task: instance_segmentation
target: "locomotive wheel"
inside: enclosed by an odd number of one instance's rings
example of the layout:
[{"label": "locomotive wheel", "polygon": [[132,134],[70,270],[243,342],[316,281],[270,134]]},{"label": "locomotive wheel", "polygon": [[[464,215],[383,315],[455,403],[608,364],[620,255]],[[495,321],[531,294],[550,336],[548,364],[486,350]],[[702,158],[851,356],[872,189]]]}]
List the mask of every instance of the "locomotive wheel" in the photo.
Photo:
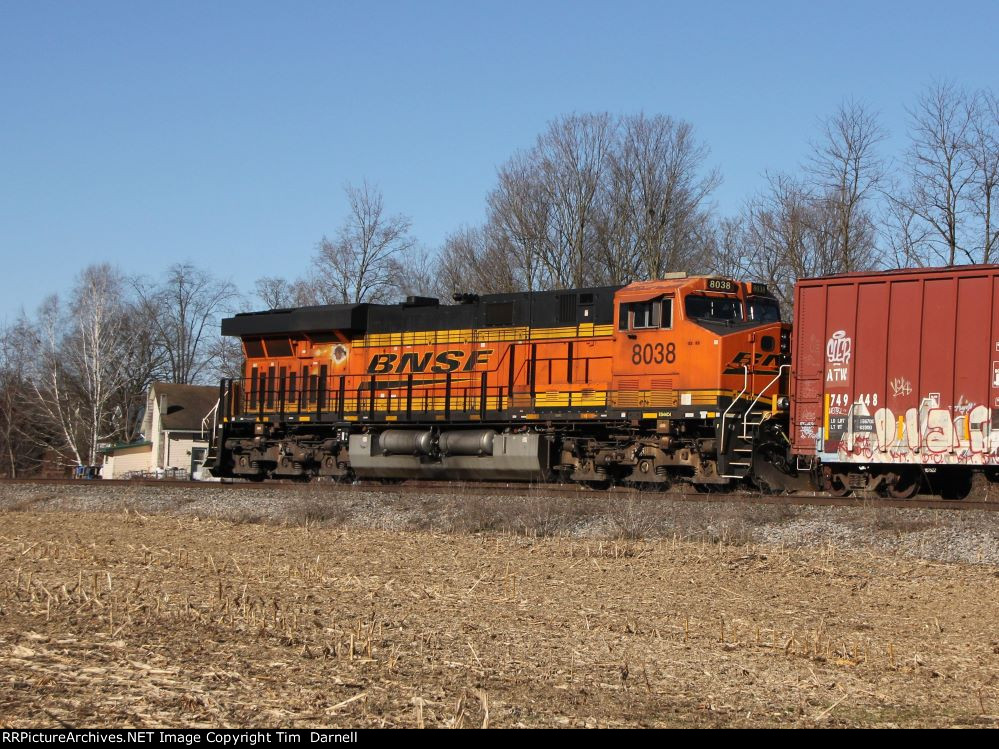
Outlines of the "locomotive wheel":
[{"label": "locomotive wheel", "polygon": [[887,485],[887,492],[890,497],[898,499],[907,499],[911,498],[917,493],[919,486],[919,475],[913,472],[903,472],[892,482]]},{"label": "locomotive wheel", "polygon": [[581,482],[583,485],[591,489],[598,491],[606,491],[610,489],[612,482],[609,480],[589,480]]}]

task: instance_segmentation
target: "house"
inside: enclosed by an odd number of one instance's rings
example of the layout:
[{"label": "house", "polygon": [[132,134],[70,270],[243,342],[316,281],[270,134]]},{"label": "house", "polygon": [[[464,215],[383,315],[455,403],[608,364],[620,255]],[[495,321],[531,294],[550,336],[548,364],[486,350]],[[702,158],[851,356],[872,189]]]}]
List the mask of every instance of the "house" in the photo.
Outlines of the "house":
[{"label": "house", "polygon": [[197,473],[206,456],[213,426],[212,418],[218,399],[218,387],[158,383],[153,383],[149,389],[141,430],[142,438],[135,442],[113,445],[103,449],[105,458],[101,473],[102,478],[109,479],[145,475],[177,474],[186,477]]}]

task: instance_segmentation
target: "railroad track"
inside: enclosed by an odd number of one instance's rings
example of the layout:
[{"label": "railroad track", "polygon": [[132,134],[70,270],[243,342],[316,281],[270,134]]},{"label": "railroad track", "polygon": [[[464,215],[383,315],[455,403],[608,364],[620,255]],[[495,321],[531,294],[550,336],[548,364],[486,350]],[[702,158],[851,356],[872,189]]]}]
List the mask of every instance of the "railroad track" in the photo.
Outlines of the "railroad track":
[{"label": "railroad track", "polygon": [[448,491],[467,495],[562,496],[621,498],[626,497],[650,501],[654,500],[809,506],[882,507],[914,509],[999,511],[999,502],[968,498],[961,500],[945,500],[931,495],[906,499],[855,496],[847,497],[834,497],[824,493],[766,494],[742,491],[718,493],[674,489],[664,492],[650,492],[628,487],[614,487],[605,491],[595,490],[579,485],[549,484],[473,483],[426,481],[411,481],[399,484],[383,484],[376,482],[341,484],[330,482],[311,483],[272,481],[258,483],[153,479],[84,480],[56,478],[37,478],[9,479],[0,479],[0,486],[17,484],[38,485],[64,485],[86,488],[150,486],[215,491],[230,489],[253,491],[301,491],[319,488],[332,492],[417,493]]}]

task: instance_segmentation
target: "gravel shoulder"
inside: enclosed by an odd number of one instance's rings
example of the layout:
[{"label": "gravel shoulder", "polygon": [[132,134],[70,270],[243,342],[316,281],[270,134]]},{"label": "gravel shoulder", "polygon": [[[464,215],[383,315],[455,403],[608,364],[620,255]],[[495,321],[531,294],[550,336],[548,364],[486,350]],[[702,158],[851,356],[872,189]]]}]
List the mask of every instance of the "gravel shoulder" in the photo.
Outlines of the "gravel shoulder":
[{"label": "gravel shoulder", "polygon": [[915,510],[877,507],[818,507],[767,505],[742,502],[685,502],[666,495],[622,498],[600,492],[573,497],[463,495],[459,487],[452,494],[430,489],[424,494],[360,491],[347,487],[323,486],[243,490],[233,487],[125,486],[83,482],[79,485],[0,484],[0,512],[12,509],[67,512],[130,512],[183,515],[234,522],[404,531],[425,530],[458,533],[490,532],[537,537],[560,537],[584,539],[674,539],[739,545],[752,544],[791,548],[828,547],[846,550],[865,550],[935,561],[999,565],[999,514],[957,510]]}]

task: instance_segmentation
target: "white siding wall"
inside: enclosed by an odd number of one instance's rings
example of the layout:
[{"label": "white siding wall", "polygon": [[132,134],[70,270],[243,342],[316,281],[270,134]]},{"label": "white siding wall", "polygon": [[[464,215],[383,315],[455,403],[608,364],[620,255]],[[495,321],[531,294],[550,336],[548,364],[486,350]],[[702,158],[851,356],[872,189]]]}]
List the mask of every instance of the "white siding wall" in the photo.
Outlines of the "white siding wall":
[{"label": "white siding wall", "polygon": [[162,457],[163,462],[161,468],[178,468],[190,471],[191,465],[191,452],[193,447],[207,447],[207,441],[192,439],[189,433],[167,433],[163,435],[170,438],[164,440],[164,453]]},{"label": "white siding wall", "polygon": [[152,451],[152,446],[146,445],[137,447],[117,450],[108,458],[103,467],[101,474],[103,478],[110,479],[120,478],[131,471],[149,471],[153,470]]},{"label": "white siding wall", "polygon": [[153,386],[150,391],[148,406],[150,410],[150,431],[146,434],[146,438],[152,442],[152,459],[155,467],[163,467],[163,463],[165,452],[164,437],[161,424],[160,402],[159,398],[155,396],[155,386]]}]

